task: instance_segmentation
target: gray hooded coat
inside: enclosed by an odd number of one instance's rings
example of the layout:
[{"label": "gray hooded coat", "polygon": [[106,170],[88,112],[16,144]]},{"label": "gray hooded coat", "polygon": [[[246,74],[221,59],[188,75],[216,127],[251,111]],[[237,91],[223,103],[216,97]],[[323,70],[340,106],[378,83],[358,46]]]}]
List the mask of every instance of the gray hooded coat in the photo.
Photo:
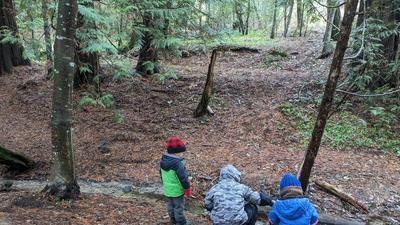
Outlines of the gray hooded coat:
[{"label": "gray hooded coat", "polygon": [[219,183],[212,187],[207,194],[205,198],[205,207],[211,211],[211,219],[214,225],[242,225],[249,219],[244,209],[245,204],[248,202],[259,205],[260,201],[260,194],[257,192],[253,192],[250,188],[245,185],[240,183],[240,179],[241,173],[232,165],[228,165],[221,168]]}]

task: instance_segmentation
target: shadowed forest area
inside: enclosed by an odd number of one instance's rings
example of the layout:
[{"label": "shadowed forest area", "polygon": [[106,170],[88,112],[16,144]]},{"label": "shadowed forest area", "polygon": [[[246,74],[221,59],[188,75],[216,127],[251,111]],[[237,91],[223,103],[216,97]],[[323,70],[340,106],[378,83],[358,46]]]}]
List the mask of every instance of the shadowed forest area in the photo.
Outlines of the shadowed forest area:
[{"label": "shadowed forest area", "polygon": [[[160,177],[160,158],[166,151],[165,140],[176,135],[185,141],[187,150],[183,153],[193,195],[186,200],[186,215],[191,224],[212,224],[203,201],[208,190],[218,182],[221,167],[230,163],[242,172],[241,182],[274,198],[278,198],[280,177],[288,171],[298,176],[305,195],[311,200],[320,215],[320,224],[345,225],[400,224],[400,0],[392,0],[75,0],[0,0],[0,224],[170,224]],[[266,214],[271,207],[259,207],[258,225],[269,223]]]}]

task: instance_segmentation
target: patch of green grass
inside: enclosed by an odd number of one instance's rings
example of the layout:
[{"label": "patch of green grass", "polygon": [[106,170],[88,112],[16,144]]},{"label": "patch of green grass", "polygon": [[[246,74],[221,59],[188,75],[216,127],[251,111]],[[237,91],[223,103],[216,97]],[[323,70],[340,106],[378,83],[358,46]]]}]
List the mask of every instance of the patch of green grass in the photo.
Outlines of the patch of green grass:
[{"label": "patch of green grass", "polygon": [[196,39],[188,39],[183,41],[184,45],[189,46],[193,46],[204,45],[210,47],[212,47],[224,44],[227,45],[236,45],[252,47],[269,46],[277,45],[280,41],[277,39],[270,39],[266,33],[261,31],[254,31],[246,35],[242,35],[238,33],[229,34],[225,34],[218,36],[214,38],[206,39],[194,38]]},{"label": "patch of green grass", "polygon": [[[397,118],[392,111],[383,109],[383,112],[378,115],[374,115],[375,111],[371,112],[372,116],[370,123],[349,111],[345,111],[337,113],[328,120],[323,137],[322,143],[338,149],[343,149],[347,147],[359,147],[373,149],[377,149],[385,151],[391,151],[400,156],[400,131],[392,126],[398,123]],[[316,114],[315,110],[312,110],[304,105],[295,105],[289,102],[288,102],[280,106],[280,111],[290,120],[295,122],[297,130],[300,134],[302,138],[302,144],[306,146],[311,137],[312,130],[314,126]]]}]

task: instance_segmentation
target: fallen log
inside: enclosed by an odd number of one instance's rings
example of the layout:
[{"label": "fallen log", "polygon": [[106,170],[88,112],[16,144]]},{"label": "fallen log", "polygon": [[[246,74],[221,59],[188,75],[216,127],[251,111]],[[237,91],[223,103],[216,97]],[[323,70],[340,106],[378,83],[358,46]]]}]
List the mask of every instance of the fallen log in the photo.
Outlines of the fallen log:
[{"label": "fallen log", "polygon": [[258,53],[260,52],[259,49],[245,46],[229,45],[220,45],[215,47],[214,46],[213,50],[222,51],[227,51],[243,53],[245,52],[254,53]]},{"label": "fallen log", "polygon": [[[347,219],[336,216],[325,214],[323,214],[319,213],[319,221],[318,225],[366,225],[366,223],[355,221],[356,220]],[[260,207],[259,205],[258,210],[258,217],[261,218],[266,218],[266,216],[270,210],[272,208],[268,207]]]},{"label": "fallen log", "polygon": [[363,204],[350,195],[335,187],[334,186],[322,181],[314,181],[315,184],[320,188],[328,193],[329,193],[348,203],[356,208],[361,210],[367,213],[369,212],[368,207]]},{"label": "fallen log", "polygon": [[8,166],[13,170],[21,170],[21,171],[29,169],[33,167],[34,163],[32,160],[25,156],[21,154],[13,152],[1,146],[0,147],[0,164],[3,164]]}]

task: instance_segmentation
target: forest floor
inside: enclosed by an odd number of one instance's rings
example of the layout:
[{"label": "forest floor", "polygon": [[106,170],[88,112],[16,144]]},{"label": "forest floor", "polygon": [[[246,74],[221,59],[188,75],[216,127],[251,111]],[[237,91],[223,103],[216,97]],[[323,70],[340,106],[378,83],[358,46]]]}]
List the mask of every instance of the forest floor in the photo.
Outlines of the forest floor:
[{"label": "forest floor", "polygon": [[[144,186],[159,183],[158,163],[164,150],[163,143],[169,136],[178,135],[187,142],[188,150],[183,156],[186,160],[186,167],[190,171],[195,199],[189,200],[200,202],[210,185],[216,181],[221,166],[228,163],[235,165],[243,174],[243,181],[254,189],[276,194],[280,176],[287,171],[295,173],[299,167],[304,153],[304,147],[292,124],[281,112],[279,107],[286,102],[311,80],[324,79],[331,60],[317,60],[320,48],[319,39],[296,39],[284,40],[274,44],[288,53],[288,57],[281,61],[278,66],[267,67],[262,63],[272,47],[264,46],[259,54],[226,52],[216,60],[215,95],[211,105],[216,114],[211,118],[193,119],[193,112],[201,96],[210,56],[202,55],[162,61],[164,66],[177,70],[178,79],[167,79],[163,85],[156,80],[139,77],[114,81],[108,75],[102,86],[103,92],[109,92],[114,96],[117,108],[123,112],[125,121],[121,124],[112,123],[113,110],[94,107],[79,109],[78,103],[86,90],[74,91],[74,146],[79,179],[99,182],[128,181],[138,186]],[[369,207],[370,215],[365,214],[319,189],[311,182],[310,197],[320,212],[366,221],[371,215],[385,217],[393,224],[400,222],[400,158],[391,153],[362,148],[337,148],[322,144],[311,179],[325,181],[338,187],[358,199]],[[45,180],[49,178],[51,150],[50,126],[52,82],[44,80],[44,69],[37,65],[16,68],[13,74],[0,77],[0,145],[26,155],[38,162],[36,168],[28,173],[10,174],[3,168],[1,172],[4,178],[24,180]],[[98,194],[83,194],[79,200],[71,202],[58,202],[42,198],[40,194],[21,191],[0,192],[0,223],[19,224],[161,224],[168,220],[164,202],[159,199],[150,200],[134,197],[116,197]],[[207,218],[192,210],[188,217],[196,224],[210,224]]]}]

